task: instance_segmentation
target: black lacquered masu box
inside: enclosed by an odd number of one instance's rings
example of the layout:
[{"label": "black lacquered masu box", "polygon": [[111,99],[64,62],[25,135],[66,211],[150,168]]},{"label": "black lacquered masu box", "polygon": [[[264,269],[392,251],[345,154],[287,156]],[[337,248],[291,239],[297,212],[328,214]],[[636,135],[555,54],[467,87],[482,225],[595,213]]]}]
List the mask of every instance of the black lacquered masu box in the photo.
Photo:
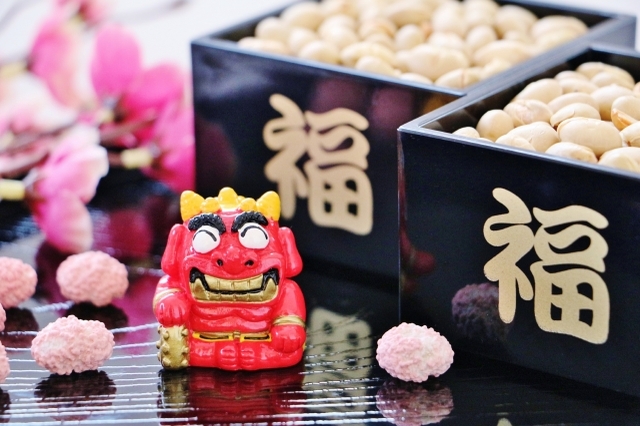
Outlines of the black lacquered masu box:
[{"label": "black lacquered masu box", "polygon": [[640,352],[638,299],[640,295],[640,258],[636,252],[640,241],[640,174],[451,134],[458,128],[475,125],[486,110],[501,109],[529,83],[593,61],[621,67],[640,80],[640,52],[605,45],[579,49],[543,72],[511,78],[504,86],[451,104],[399,128],[402,231],[415,253],[427,253],[435,259],[435,269],[421,276],[412,276],[402,293],[401,308],[403,319],[432,326],[448,338],[456,349],[468,351],[635,395],[640,395],[640,366],[634,361]]},{"label": "black lacquered masu box", "polygon": [[[454,90],[297,58],[241,49],[236,42],[243,37],[251,36],[262,17],[196,40],[192,44],[193,77],[197,155],[197,191],[204,196],[215,195],[222,186],[232,186],[240,195],[256,197],[268,190],[277,190],[282,200],[281,223],[293,229],[299,249],[307,265],[315,264],[321,267],[341,267],[372,274],[371,282],[397,289],[399,258],[397,247],[398,226],[397,128],[407,122],[465,96],[469,92],[500,83],[499,74],[464,90]],[[590,27],[586,34],[568,45],[594,40],[633,45],[635,38],[635,17],[587,11],[527,2],[499,2],[525,6],[540,16],[555,14],[576,16]],[[516,73],[554,57],[567,46],[561,46],[513,68],[507,73]],[[266,16],[277,16],[280,10]]]}]

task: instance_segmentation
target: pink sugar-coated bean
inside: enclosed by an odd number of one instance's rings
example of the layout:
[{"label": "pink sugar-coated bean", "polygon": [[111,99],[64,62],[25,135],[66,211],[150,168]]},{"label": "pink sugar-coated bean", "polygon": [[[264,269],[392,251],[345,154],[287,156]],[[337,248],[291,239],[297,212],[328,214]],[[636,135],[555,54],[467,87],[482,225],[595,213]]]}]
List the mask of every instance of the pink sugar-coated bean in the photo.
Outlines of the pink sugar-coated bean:
[{"label": "pink sugar-coated bean", "polygon": [[79,373],[84,371],[97,369],[112,355],[114,344],[114,336],[100,321],[90,320],[81,320],[71,314],[69,317],[62,317],[44,327],[33,340],[31,348],[31,353],[36,363],[54,373],[63,374]]},{"label": "pink sugar-coated bean", "polygon": [[0,257],[0,304],[5,308],[15,307],[29,298],[34,294],[37,281],[37,274],[33,267],[18,259],[6,257]]},{"label": "pink sugar-coated bean", "polygon": [[404,381],[421,382],[426,381],[429,376],[437,377],[448,370],[453,361],[454,353],[447,339],[431,328],[410,323],[403,323],[388,330],[378,341],[377,353],[376,357],[381,367],[391,375]]},{"label": "pink sugar-coated bean", "polygon": [[76,303],[89,302],[97,306],[106,306],[115,298],[123,297],[129,285],[126,267],[116,259],[103,252],[97,251],[90,251],[70,256],[61,263],[56,272],[56,277],[63,296]]}]

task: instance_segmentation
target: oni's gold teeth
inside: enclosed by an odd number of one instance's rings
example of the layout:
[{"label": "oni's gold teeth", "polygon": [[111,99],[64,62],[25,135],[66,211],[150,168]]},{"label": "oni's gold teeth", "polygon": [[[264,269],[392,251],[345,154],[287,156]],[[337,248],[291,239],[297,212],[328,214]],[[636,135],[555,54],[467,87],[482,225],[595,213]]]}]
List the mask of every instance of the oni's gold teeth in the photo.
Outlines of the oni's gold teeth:
[{"label": "oni's gold teeth", "polygon": [[265,273],[242,279],[225,279],[205,274],[194,268],[193,268],[190,274],[190,288],[193,296],[197,301],[208,302],[264,302],[269,301],[275,298],[278,292],[278,275],[275,270],[271,270]]},{"label": "oni's gold teeth", "polygon": [[226,187],[221,189],[217,197],[211,197],[205,198],[192,191],[184,191],[181,195],[180,201],[181,213],[181,217],[185,221],[201,213],[214,213],[222,211],[232,211],[236,210],[247,211],[257,211],[263,214],[266,218],[274,221],[278,221],[280,216],[280,199],[277,193],[269,190],[256,200],[237,195],[235,191],[231,188]]},{"label": "oni's gold teeth", "polygon": [[164,368],[171,369],[181,369],[189,366],[189,346],[187,340],[189,332],[183,325],[167,327],[159,326],[158,331],[160,339],[155,346],[159,349],[158,358]]}]

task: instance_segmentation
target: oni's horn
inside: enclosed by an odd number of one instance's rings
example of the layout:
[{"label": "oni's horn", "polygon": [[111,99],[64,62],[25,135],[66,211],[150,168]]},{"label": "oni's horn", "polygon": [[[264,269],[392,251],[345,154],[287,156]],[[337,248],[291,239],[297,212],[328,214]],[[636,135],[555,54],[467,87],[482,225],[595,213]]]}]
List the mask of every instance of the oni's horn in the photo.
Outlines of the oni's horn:
[{"label": "oni's horn", "polygon": [[277,193],[273,191],[269,191],[265,193],[257,200],[237,195],[232,188],[226,187],[221,189],[217,197],[209,197],[205,199],[197,193],[187,190],[181,194],[180,202],[181,214],[183,222],[201,213],[214,213],[221,210],[226,211],[239,209],[243,211],[258,211],[266,217],[275,221],[279,220],[281,208],[280,199]]}]

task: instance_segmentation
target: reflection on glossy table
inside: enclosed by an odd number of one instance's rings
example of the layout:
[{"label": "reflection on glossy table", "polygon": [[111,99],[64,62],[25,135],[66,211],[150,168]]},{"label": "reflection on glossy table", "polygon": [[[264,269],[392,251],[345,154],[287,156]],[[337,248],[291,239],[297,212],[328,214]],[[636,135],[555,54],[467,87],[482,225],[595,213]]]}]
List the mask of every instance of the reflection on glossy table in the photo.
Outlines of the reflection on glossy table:
[{"label": "reflection on glossy table", "polygon": [[[308,265],[297,280],[304,292],[308,307],[308,339],[304,362],[292,368],[254,372],[234,372],[196,368],[163,372],[156,357],[157,324],[151,309],[151,300],[160,275],[159,260],[169,227],[178,220],[177,197],[158,185],[137,176],[109,176],[90,207],[95,228],[95,248],[109,252],[127,264],[131,283],[126,297],[102,308],[69,302],[61,296],[55,281],[55,269],[65,257],[42,242],[42,238],[26,211],[17,206],[3,205],[0,211],[0,255],[21,258],[37,268],[39,279],[36,295],[25,304],[7,311],[7,328],[0,336],[10,358],[11,375],[0,387],[0,423],[49,425],[68,424],[320,424],[388,423],[402,425],[438,424],[447,425],[614,424],[640,424],[640,399],[459,352],[449,373],[421,384],[405,383],[392,378],[379,368],[375,359],[376,338],[398,321],[397,295],[374,283],[379,278],[337,270],[330,265]],[[72,314],[80,318],[102,320],[115,335],[116,345],[112,358],[99,370],[65,376],[52,374],[37,365],[30,356],[30,343],[39,328],[61,316]]]}]

